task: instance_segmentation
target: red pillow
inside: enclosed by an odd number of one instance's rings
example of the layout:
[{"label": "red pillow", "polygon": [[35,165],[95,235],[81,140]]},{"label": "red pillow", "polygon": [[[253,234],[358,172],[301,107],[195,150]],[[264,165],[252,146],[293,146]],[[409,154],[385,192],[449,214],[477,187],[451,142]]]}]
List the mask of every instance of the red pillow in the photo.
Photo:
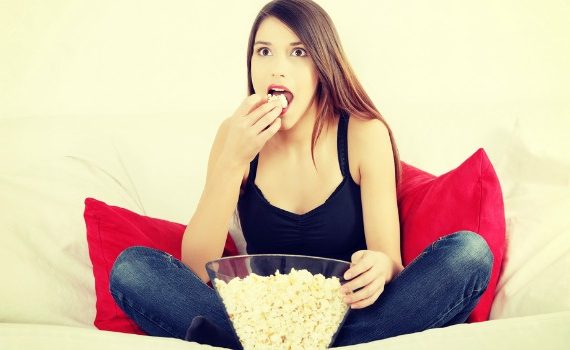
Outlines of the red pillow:
[{"label": "red pillow", "polygon": [[440,237],[462,230],[469,230],[480,234],[486,241],[495,257],[491,276],[487,289],[468,318],[467,322],[476,322],[488,320],[491,307],[500,273],[506,245],[505,230],[505,216],[502,192],[498,178],[484,149],[480,148],[457,168],[440,176],[435,176],[402,162],[402,177],[398,192],[398,202],[401,230],[401,245],[403,264],[407,265],[429,245]]},{"label": "red pillow", "polygon": [[[92,198],[86,198],[84,215],[87,231],[87,241],[95,279],[96,301],[96,315],[94,323],[97,329],[129,333],[144,334],[132,320],[126,316],[116,304],[109,291],[109,276],[111,268],[117,256],[125,249],[131,246],[139,245],[159,249],[168,253],[179,259],[181,254],[181,241],[186,225],[140,215],[126,209],[109,205]],[[228,234],[224,250],[223,256],[237,255],[238,251],[230,235]]]}]

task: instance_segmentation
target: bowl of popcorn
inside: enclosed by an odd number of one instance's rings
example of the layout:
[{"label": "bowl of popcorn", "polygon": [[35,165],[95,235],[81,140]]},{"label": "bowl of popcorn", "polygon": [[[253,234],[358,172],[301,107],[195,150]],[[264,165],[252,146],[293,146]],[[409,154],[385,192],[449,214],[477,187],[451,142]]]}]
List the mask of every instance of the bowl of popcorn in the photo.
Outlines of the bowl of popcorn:
[{"label": "bowl of popcorn", "polygon": [[271,254],[258,254],[227,257],[208,262],[206,269],[216,293],[223,303],[234,330],[244,349],[326,349],[332,345],[350,310],[349,305],[344,302],[341,287],[346,281],[342,276],[350,267],[350,263],[345,261],[310,256]]}]

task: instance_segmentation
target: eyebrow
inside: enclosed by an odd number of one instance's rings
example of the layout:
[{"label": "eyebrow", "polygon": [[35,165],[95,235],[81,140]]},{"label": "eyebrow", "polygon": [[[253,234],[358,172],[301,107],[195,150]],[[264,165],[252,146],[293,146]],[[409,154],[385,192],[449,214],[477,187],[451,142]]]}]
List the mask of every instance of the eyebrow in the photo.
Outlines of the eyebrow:
[{"label": "eyebrow", "polygon": [[[253,44],[256,45],[258,45],[259,44],[271,46],[272,44],[270,42],[264,41],[257,41]],[[305,45],[301,42],[293,42],[289,44],[291,45],[289,46],[301,45]]]}]

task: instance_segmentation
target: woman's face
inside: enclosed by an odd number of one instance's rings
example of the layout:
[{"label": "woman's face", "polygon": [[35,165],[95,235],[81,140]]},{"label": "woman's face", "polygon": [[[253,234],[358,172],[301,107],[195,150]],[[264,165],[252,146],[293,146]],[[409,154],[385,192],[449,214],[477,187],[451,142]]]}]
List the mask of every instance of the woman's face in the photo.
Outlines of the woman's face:
[{"label": "woman's face", "polygon": [[293,95],[293,99],[282,116],[281,130],[291,129],[307,111],[315,113],[314,97],[318,81],[318,75],[312,58],[308,56],[308,52],[297,36],[285,24],[274,17],[268,17],[262,21],[256,34],[251,61],[251,77],[254,89],[256,94],[267,96],[269,87],[273,84],[285,86]]}]

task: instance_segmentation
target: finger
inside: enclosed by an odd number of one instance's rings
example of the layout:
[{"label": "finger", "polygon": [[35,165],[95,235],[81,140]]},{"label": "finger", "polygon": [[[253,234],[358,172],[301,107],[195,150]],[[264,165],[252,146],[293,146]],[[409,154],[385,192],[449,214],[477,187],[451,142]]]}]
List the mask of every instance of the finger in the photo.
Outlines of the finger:
[{"label": "finger", "polygon": [[263,146],[272,136],[274,136],[281,127],[281,118],[276,118],[270,126],[259,134],[260,140]]},{"label": "finger", "polygon": [[260,106],[267,102],[267,98],[265,96],[257,94],[252,94],[245,99],[237,109],[234,114],[241,117],[247,115]]},{"label": "finger", "polygon": [[249,123],[249,125],[254,125],[258,120],[271,111],[275,109],[279,109],[281,111],[282,109],[281,104],[277,101],[270,101],[261,105],[256,109],[249,113],[246,117]]},{"label": "finger", "polygon": [[351,293],[358,289],[366,286],[373,282],[378,277],[372,269],[362,274],[353,280],[344,284],[342,287],[342,291],[345,293]]},{"label": "finger", "polygon": [[381,288],[382,284],[380,280],[374,280],[363,288],[354,293],[350,295],[348,295],[349,299],[352,303],[361,301],[362,300],[366,299],[372,296]]},{"label": "finger", "polygon": [[362,302],[364,300],[368,299],[373,296],[380,291],[384,289],[385,283],[382,279],[376,279],[365,287],[354,293],[346,295],[344,298],[345,301],[351,304]]},{"label": "finger", "polygon": [[364,272],[369,270],[374,264],[374,263],[373,259],[363,258],[362,258],[353,266],[352,266],[345,272],[344,277],[347,281],[363,273]]},{"label": "finger", "polygon": [[379,297],[383,292],[385,287],[381,287],[378,291],[368,298],[362,300],[355,303],[353,303],[349,306],[353,309],[360,309],[371,305],[374,304]]},{"label": "finger", "polygon": [[278,118],[281,113],[282,109],[281,107],[275,107],[268,112],[256,121],[252,126],[255,133],[258,134],[262,132]]},{"label": "finger", "polygon": [[360,250],[352,254],[351,258],[351,262],[354,263],[356,263],[365,255],[366,251],[367,250]]}]

